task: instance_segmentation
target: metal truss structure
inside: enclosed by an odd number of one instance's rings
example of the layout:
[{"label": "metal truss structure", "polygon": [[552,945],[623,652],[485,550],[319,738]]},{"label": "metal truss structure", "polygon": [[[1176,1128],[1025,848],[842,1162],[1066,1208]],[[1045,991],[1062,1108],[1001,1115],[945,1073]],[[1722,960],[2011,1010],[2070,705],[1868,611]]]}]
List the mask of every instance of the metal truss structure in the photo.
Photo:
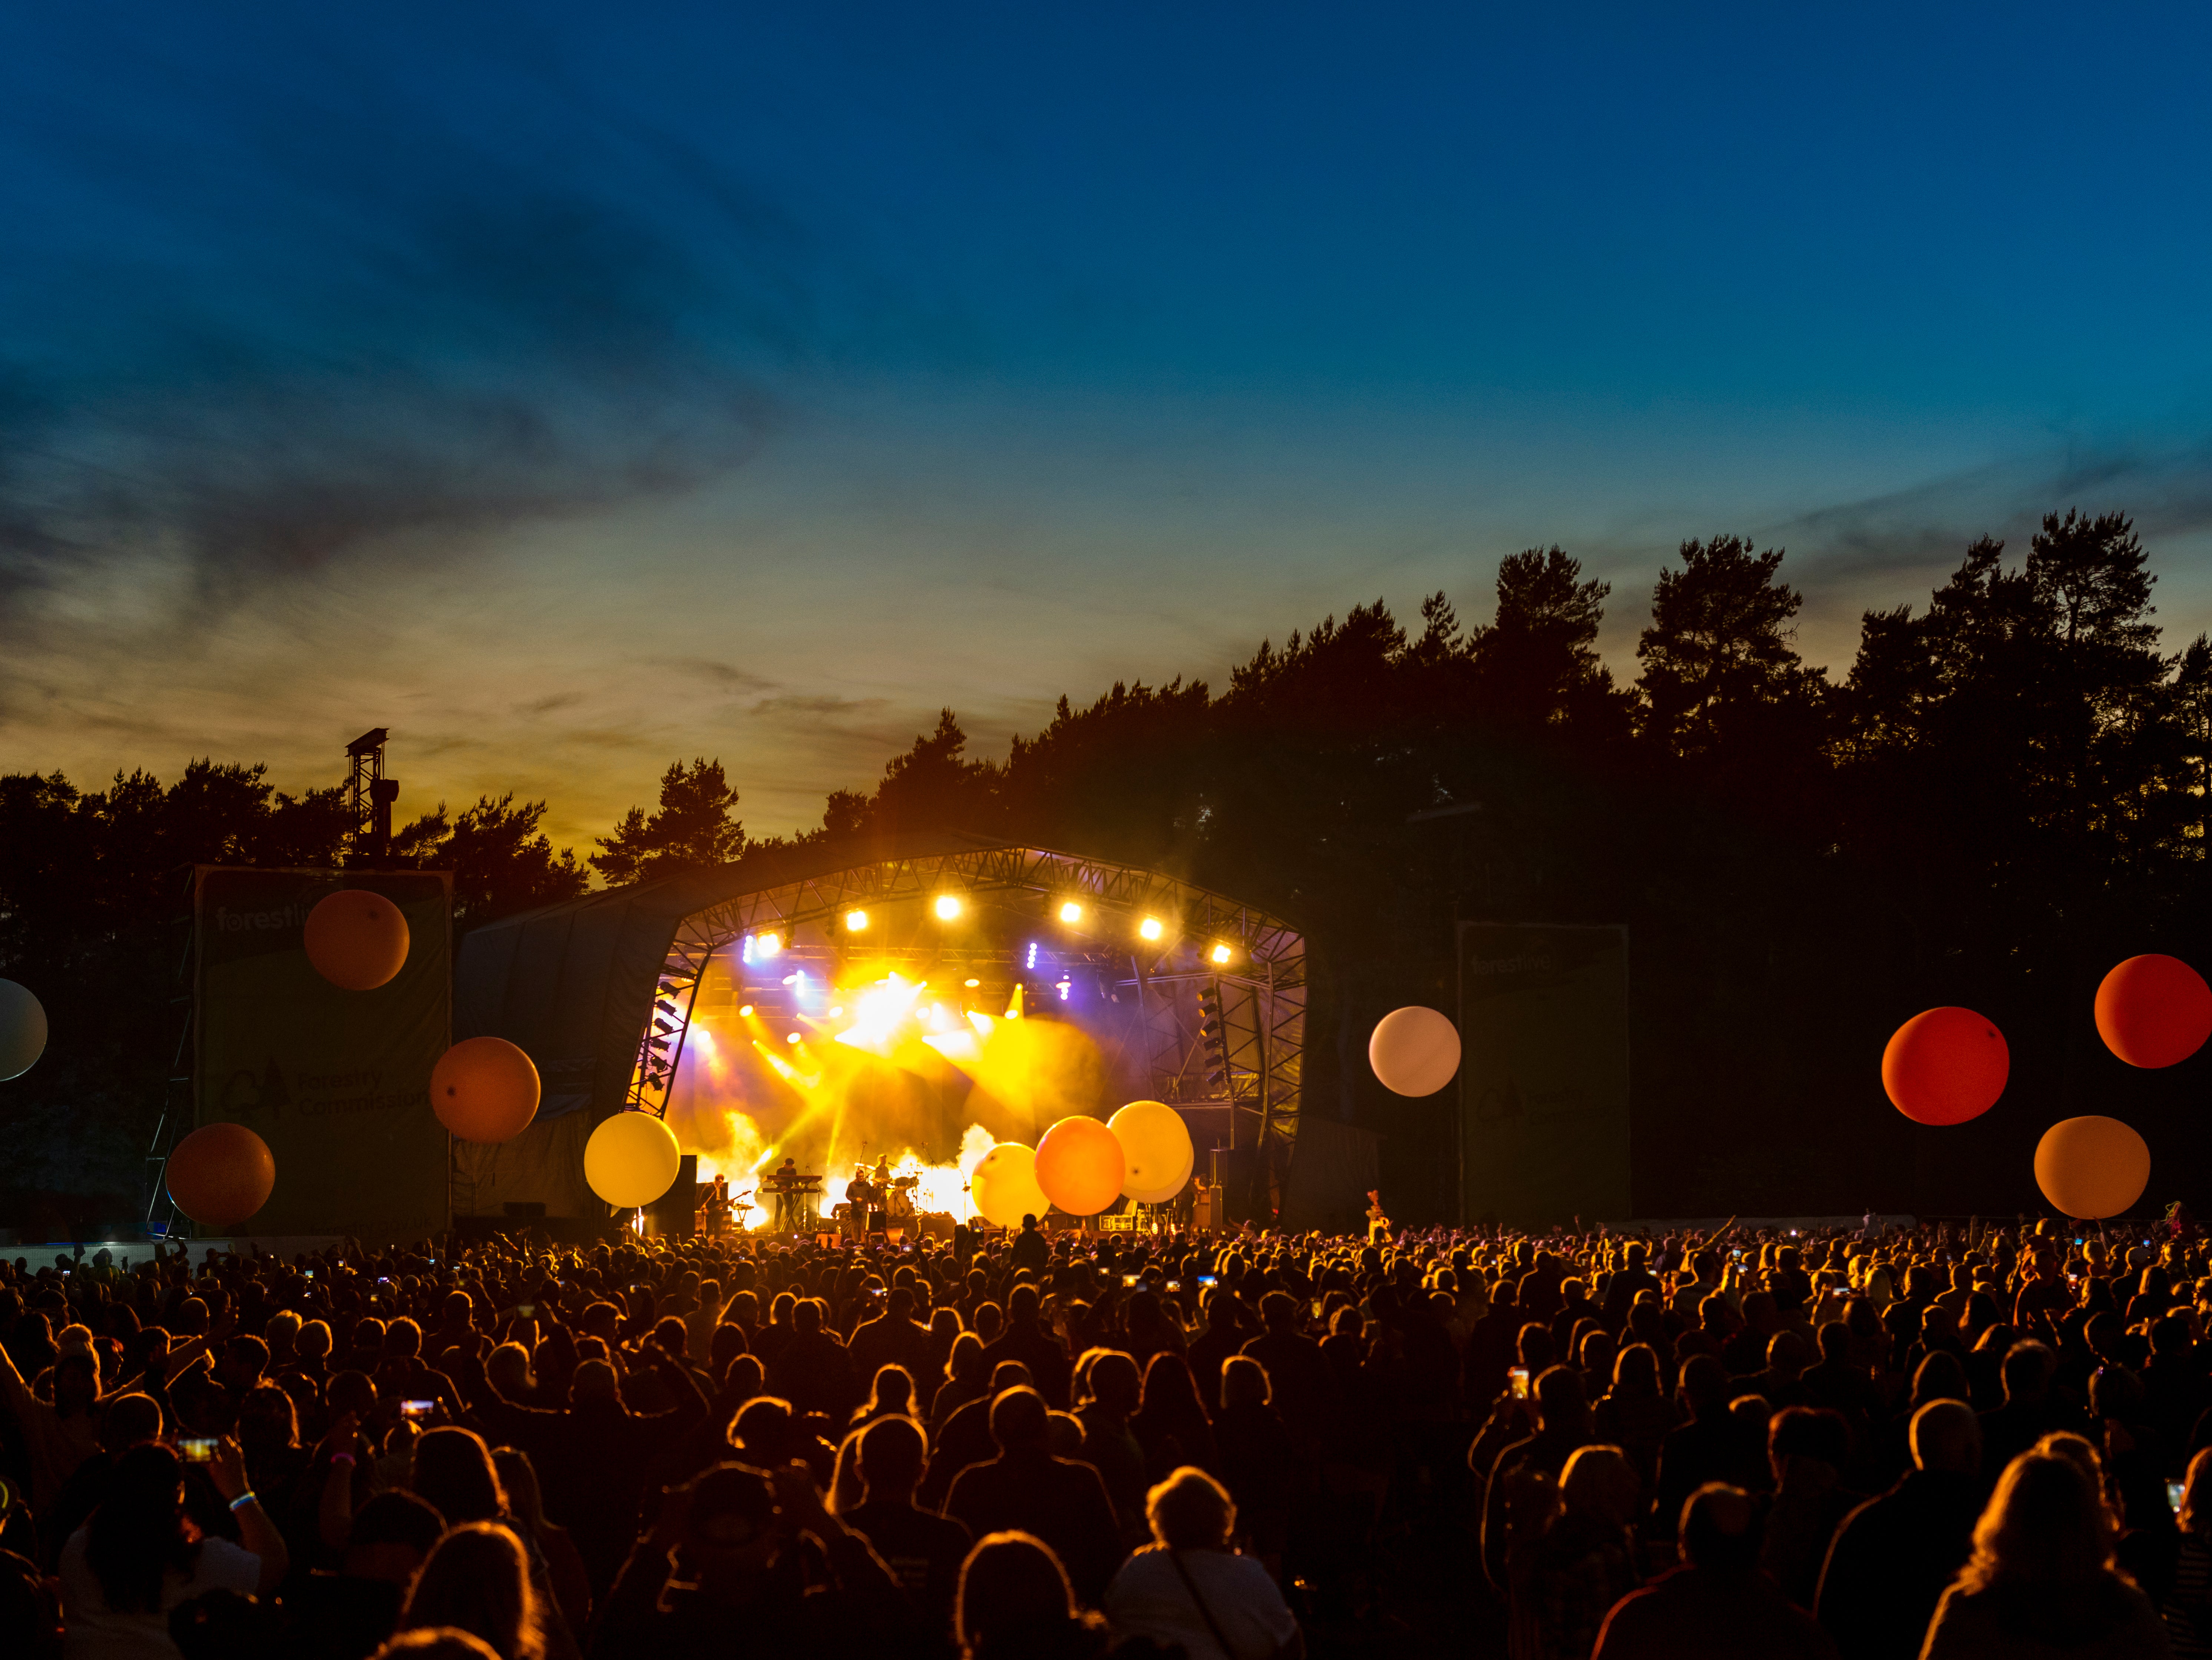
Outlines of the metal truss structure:
[{"label": "metal truss structure", "polygon": [[[948,894],[980,910],[1004,912],[1030,927],[1046,925],[1071,901],[1082,907],[1086,924],[1079,955],[1116,990],[1134,990],[1133,1039],[1143,1053],[1154,1098],[1192,1113],[1225,1112],[1230,1147],[1256,1149],[1255,1176],[1279,1193],[1297,1129],[1307,988],[1304,939],[1277,917],[1158,872],[1040,848],[1009,846],[867,863],[738,896],[684,917],[669,945],[626,1092],[624,1108],[665,1115],[695,1007],[711,965],[745,939],[773,932],[793,941],[812,931],[828,938],[848,912],[923,907]],[[1217,990],[1224,1018],[1224,1077],[1212,1082],[1199,1029],[1199,992]],[[1148,917],[1162,922],[1158,940],[1140,940],[1137,925]],[[980,953],[998,959],[1012,955],[1008,946]]]}]

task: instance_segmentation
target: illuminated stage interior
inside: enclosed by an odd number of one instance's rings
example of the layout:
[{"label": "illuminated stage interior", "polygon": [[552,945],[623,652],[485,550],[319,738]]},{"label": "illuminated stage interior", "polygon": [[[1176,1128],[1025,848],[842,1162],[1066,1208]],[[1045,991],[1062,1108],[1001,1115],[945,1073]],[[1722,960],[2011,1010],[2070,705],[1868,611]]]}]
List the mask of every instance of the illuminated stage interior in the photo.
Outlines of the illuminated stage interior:
[{"label": "illuminated stage interior", "polygon": [[720,1172],[737,1193],[786,1157],[826,1178],[818,1207],[826,1216],[857,1164],[885,1158],[921,1178],[915,1209],[969,1218],[963,1171],[1000,1140],[1032,1144],[1054,1121],[1074,1113],[1103,1116],[1135,1098],[1165,1100],[1187,1117],[1204,1173],[1211,1148],[1241,1148],[1257,1188],[1279,1184],[1297,1122],[1304,1000],[1303,939],[1274,919],[1154,873],[1032,849],[1001,848],[860,866],[738,897],[684,918],[671,944],[631,1081],[629,1104],[662,1113],[707,1182]]}]

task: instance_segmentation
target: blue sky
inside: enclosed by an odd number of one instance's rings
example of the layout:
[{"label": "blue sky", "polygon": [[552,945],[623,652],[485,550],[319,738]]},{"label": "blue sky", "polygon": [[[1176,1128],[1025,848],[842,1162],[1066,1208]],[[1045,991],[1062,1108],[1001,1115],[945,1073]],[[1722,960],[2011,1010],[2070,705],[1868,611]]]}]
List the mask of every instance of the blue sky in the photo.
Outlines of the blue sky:
[{"label": "blue sky", "polygon": [[1614,582],[1607,654],[1627,672],[1653,575],[1681,538],[1736,530],[1789,549],[1808,657],[1844,671],[1863,605],[1920,599],[1974,534],[2024,535],[2046,508],[2132,510],[2154,550],[2171,647],[2212,622],[2206,21],[2185,9],[1628,9],[386,7],[346,15],[220,5],[9,9],[0,23],[0,768],[175,770],[187,754],[268,759],[289,787],[332,778],[354,732],[389,725],[405,812],[509,787],[550,797],[565,836],[599,830],[678,754],[720,755],[761,830],[809,821],[827,788],[865,781],[950,702],[987,749],[1118,678],[1222,677],[1255,643],[1382,593],[1406,615],[1438,587],[1478,619],[1499,556],[1556,540]]}]

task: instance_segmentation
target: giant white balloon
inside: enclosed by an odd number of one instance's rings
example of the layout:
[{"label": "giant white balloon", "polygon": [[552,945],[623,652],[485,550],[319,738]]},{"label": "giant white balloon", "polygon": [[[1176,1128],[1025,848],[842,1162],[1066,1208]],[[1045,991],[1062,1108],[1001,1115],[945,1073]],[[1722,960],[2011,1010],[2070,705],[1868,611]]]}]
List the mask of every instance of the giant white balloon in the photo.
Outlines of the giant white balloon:
[{"label": "giant white balloon", "polygon": [[1377,1024],[1370,1039],[1370,1062],[1379,1080],[1392,1091],[1406,1097],[1424,1097],[1436,1093],[1450,1082],[1460,1065],[1462,1049],[1459,1035],[1450,1020],[1437,1011],[1419,1005],[1395,1010]]},{"label": "giant white balloon", "polygon": [[13,981],[0,979],[0,1080],[10,1079],[27,1071],[40,1059],[48,1038],[48,1019],[38,998],[27,988]]}]

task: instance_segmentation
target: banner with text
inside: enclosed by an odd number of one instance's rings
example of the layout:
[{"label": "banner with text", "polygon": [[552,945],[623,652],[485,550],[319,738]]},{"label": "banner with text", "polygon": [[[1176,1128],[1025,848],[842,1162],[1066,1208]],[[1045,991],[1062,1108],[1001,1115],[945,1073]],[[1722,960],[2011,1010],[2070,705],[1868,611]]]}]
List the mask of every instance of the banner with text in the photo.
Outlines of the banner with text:
[{"label": "banner with text", "polygon": [[1462,1123],[1462,1209],[1463,1219],[1535,1223],[1626,1219],[1631,1215],[1628,936],[1625,927],[1462,923],[1459,929]]},{"label": "banner with text", "polygon": [[[429,1073],[451,1041],[451,879],[449,873],[209,868],[197,872],[198,986],[194,1080],[197,1122],[235,1122],[253,1129],[270,1146],[276,1168],[273,1196],[248,1225],[255,1234],[347,1234],[374,1241],[429,1236],[447,1226],[448,1137],[428,1105]],[[404,914],[411,937],[407,960],[396,977],[372,991],[344,991],[324,979],[307,960],[302,934],[307,916],[319,899],[343,888],[367,889],[387,897]]]}]

